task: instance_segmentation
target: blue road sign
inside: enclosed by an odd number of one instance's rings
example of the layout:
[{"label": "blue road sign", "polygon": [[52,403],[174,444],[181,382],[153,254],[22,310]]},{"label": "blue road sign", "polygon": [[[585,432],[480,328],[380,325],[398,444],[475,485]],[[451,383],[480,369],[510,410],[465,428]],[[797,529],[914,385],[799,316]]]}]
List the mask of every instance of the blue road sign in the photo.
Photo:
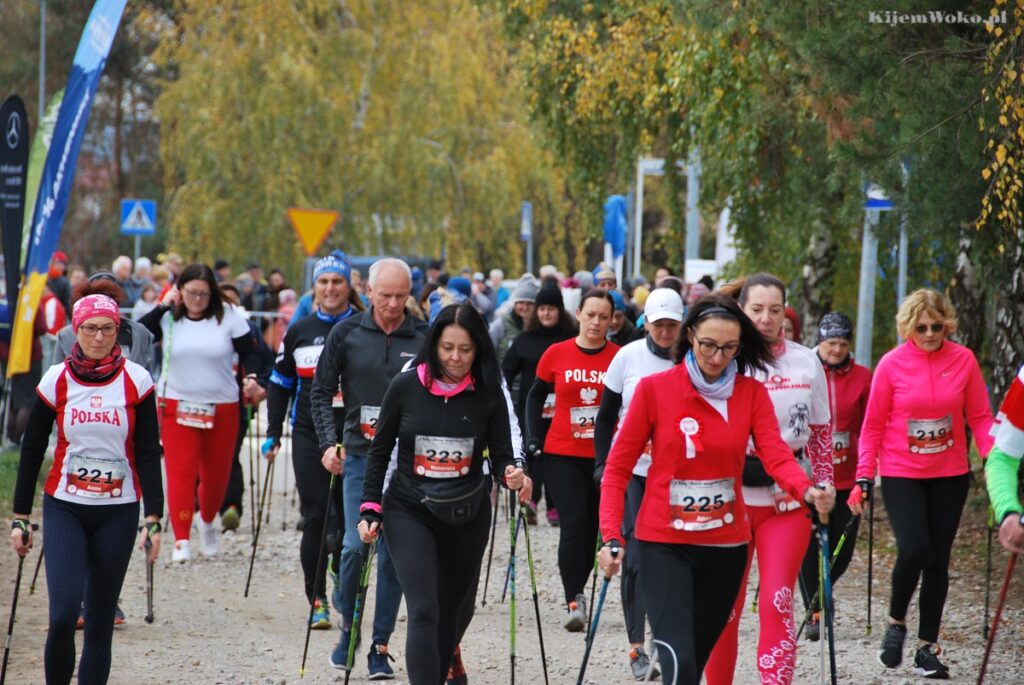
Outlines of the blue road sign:
[{"label": "blue road sign", "polygon": [[125,235],[152,235],[156,233],[157,218],[156,201],[143,199],[122,199],[121,204],[121,221],[120,225],[121,233]]}]

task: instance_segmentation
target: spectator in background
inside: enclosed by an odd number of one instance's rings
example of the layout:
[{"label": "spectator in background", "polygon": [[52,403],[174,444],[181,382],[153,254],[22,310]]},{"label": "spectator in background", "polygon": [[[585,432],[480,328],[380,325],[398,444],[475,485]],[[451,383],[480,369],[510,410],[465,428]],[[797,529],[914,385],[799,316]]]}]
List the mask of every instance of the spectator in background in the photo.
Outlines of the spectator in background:
[{"label": "spectator in background", "polygon": [[47,285],[53,294],[64,308],[66,317],[70,317],[71,311],[70,299],[71,287],[69,280],[66,276],[68,257],[63,251],[55,251],[52,257],[48,275]]},{"label": "spectator in background", "polygon": [[157,306],[159,299],[159,292],[157,287],[152,281],[148,281],[143,285],[141,294],[132,309],[131,316],[132,320],[137,321]]},{"label": "spectator in background", "polygon": [[216,259],[214,265],[215,280],[219,283],[231,282],[230,264],[226,259]]},{"label": "spectator in background", "polygon": [[573,278],[582,292],[586,292],[595,286],[594,277],[592,273],[581,269],[573,274]]},{"label": "spectator in background", "polygon": [[485,322],[489,323],[493,318],[497,306],[496,301],[496,297],[488,285],[482,272],[474,272],[471,286],[472,290],[472,298],[474,305],[484,318]]},{"label": "spectator in background", "polygon": [[63,305],[48,286],[44,286],[43,292],[40,303],[40,308],[44,315],[46,331],[41,340],[43,361],[49,359],[56,341],[56,336],[60,329],[66,325],[67,317]]},{"label": "spectator in background", "polygon": [[125,255],[120,255],[113,261],[111,271],[114,276],[117,283],[121,288],[124,294],[124,299],[118,302],[121,307],[132,307],[141,293],[141,289],[132,283],[132,269],[133,263],[131,258]]},{"label": "spectator in background", "polygon": [[247,273],[248,281],[251,285],[247,288],[241,285],[241,280],[239,280],[239,289],[242,296],[242,303],[246,310],[250,312],[259,312],[266,311],[265,307],[269,294],[267,287],[263,279],[262,270],[258,262],[250,261],[247,266]]},{"label": "spectator in background", "polygon": [[270,272],[268,276],[268,288],[274,295],[287,287],[285,275],[281,269],[275,267]]},{"label": "spectator in background", "polygon": [[524,274],[511,297],[512,306],[501,308],[489,328],[489,333],[498,355],[499,362],[503,359],[513,340],[524,330],[525,324],[533,312],[535,299],[539,290],[539,283],[529,274]]},{"label": "spectator in background", "polygon": [[670,267],[664,266],[660,267],[656,270],[654,279],[655,287],[663,287],[659,284],[664,278],[669,277],[674,277],[675,275],[674,271]]},{"label": "spectator in background", "polygon": [[157,299],[159,300],[170,288],[171,273],[165,266],[157,265],[152,268],[152,281],[157,290]]},{"label": "spectator in background", "polygon": [[801,342],[801,328],[800,319],[795,310],[787,306],[785,309],[785,317],[783,323],[783,335],[785,339],[799,343]]},{"label": "spectator in background", "polygon": [[150,281],[152,276],[152,263],[150,259],[144,256],[138,258],[135,263],[134,272],[133,276],[137,280],[143,283],[143,284]]},{"label": "spectator in background", "polygon": [[511,294],[508,289],[503,286],[504,274],[502,270],[495,268],[490,271],[489,276],[490,281],[489,284],[494,295],[495,299],[496,307],[501,307],[509,298]]},{"label": "spectator in background", "polygon": [[423,270],[417,266],[411,267],[412,283],[411,296],[419,300],[420,294],[425,284],[425,278]]},{"label": "spectator in background", "polygon": [[158,256],[158,262],[170,272],[170,281],[172,284],[177,281],[178,276],[181,272],[184,266],[184,260],[179,254],[172,252]]},{"label": "spectator in background", "polygon": [[557,268],[551,264],[547,264],[540,267],[538,274],[542,282],[546,279],[553,278],[557,280],[560,279],[560,274]]},{"label": "spectator in background", "polygon": [[617,290],[608,291],[614,302],[614,306],[611,323],[607,333],[608,340],[622,347],[644,336],[629,319],[626,313],[626,305],[624,296]]},{"label": "spectator in background", "polygon": [[[427,266],[426,271],[426,279],[427,283],[439,283],[441,274],[442,274],[443,262],[435,260],[430,262]],[[423,298],[421,296],[421,303]]]},{"label": "spectator in background", "polygon": [[605,262],[600,262],[592,271],[594,283],[594,287],[607,291],[615,290],[617,283],[617,277],[613,268]]},{"label": "spectator in background", "polygon": [[69,267],[68,273],[69,273],[68,279],[70,288],[73,289],[78,284],[86,281],[88,276],[86,269],[79,265],[73,265]]},{"label": "spectator in background", "polygon": [[270,350],[275,351],[279,349],[280,344],[284,337],[288,322],[293,318],[298,302],[298,297],[296,291],[286,287],[276,295],[278,317],[273,320],[273,324],[267,328],[264,338]]}]

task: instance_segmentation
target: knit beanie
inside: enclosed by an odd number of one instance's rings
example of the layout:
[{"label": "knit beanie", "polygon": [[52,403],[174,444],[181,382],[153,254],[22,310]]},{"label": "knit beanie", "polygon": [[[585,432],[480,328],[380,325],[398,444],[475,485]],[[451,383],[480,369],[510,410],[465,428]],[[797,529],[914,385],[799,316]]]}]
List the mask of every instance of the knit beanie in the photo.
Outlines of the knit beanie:
[{"label": "knit beanie", "polygon": [[535,303],[538,307],[544,305],[554,306],[560,309],[564,309],[564,302],[561,290],[556,283],[549,281],[542,286],[536,296]]},{"label": "knit beanie", "polygon": [[513,293],[511,298],[513,303],[524,302],[534,303],[539,290],[538,282],[531,277],[520,280]]}]

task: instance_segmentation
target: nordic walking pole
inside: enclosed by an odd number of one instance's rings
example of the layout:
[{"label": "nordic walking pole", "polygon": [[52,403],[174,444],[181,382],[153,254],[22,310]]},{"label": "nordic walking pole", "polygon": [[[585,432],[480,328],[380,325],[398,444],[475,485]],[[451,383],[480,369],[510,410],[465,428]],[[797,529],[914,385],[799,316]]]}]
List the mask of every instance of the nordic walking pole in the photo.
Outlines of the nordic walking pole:
[{"label": "nordic walking pole", "polygon": [[494,549],[494,544],[497,524],[498,504],[499,498],[495,492],[490,541],[490,547],[489,551],[485,577],[485,582],[482,602],[481,606],[486,606],[487,600],[487,593]]},{"label": "nordic walking pole", "polygon": [[589,612],[587,624],[587,632],[585,637],[589,639],[591,620],[593,613],[597,577],[599,573],[598,562],[598,554],[600,550],[602,540],[599,532],[598,534],[595,547],[594,558],[594,565],[591,590],[590,601],[588,608]]},{"label": "nordic walking pole", "polygon": [[[256,530],[256,520],[255,516],[256,504],[255,494],[257,489],[254,478],[255,471],[258,466],[258,462],[254,463],[254,456],[255,448],[253,435],[249,435],[248,439],[249,467],[249,489],[251,528],[253,532]],[[252,411],[250,406],[246,405],[245,409],[246,413],[246,429],[248,430],[251,426],[251,418]]]},{"label": "nordic walking pole", "polygon": [[369,581],[373,558],[376,550],[376,539],[374,541],[363,546],[364,561],[362,566],[358,591],[355,601],[345,669],[345,685],[348,684],[354,664],[354,658],[357,642],[359,638],[367,593],[368,593]]},{"label": "nordic walking pole", "polygon": [[[510,557],[509,562],[506,568],[506,577],[505,575],[503,590],[501,598],[501,603],[504,603],[507,593],[511,570],[514,559]],[[518,535],[518,530],[519,524],[518,517],[514,518],[509,518],[510,529],[514,526],[515,530],[514,535],[517,539]]]},{"label": "nordic walking pole", "polygon": [[259,538],[263,522],[263,514],[268,492],[268,486],[270,482],[273,468],[273,462],[271,462],[267,476],[263,482],[263,488],[260,497],[258,509],[256,513],[256,517],[257,525],[252,544],[252,549],[244,596],[246,599],[248,597],[255,557],[257,552]]},{"label": "nordic walking pole", "polygon": [[[2,668],[0,668],[0,685],[6,681],[6,675],[16,613],[25,556],[20,556],[19,559],[14,592],[12,602],[5,644]],[[20,525],[22,532],[22,538],[23,544],[28,544],[30,533],[30,529],[28,524],[22,522]],[[37,530],[38,526],[31,523],[31,530]]]},{"label": "nordic walking pole", "polygon": [[[328,504],[325,510],[320,543],[319,543],[317,564],[315,568],[319,569],[323,563],[325,552],[325,545],[330,509],[330,505],[333,500],[333,495],[337,480],[337,476],[332,473],[329,484]],[[300,671],[300,678],[304,677],[305,667],[308,651],[312,623],[312,619],[315,607],[316,588],[320,581],[318,577],[314,582],[314,597],[310,602],[310,606],[305,639],[305,643]],[[337,444],[336,448],[340,451],[341,446]]]},{"label": "nordic walking pole", "polygon": [[[545,645],[543,635],[542,624],[539,606],[539,602],[532,551],[529,535],[529,528],[524,521],[523,529],[524,533],[531,587],[540,646],[545,685],[549,685],[546,657]],[[525,518],[526,514],[525,505],[520,503],[520,517]]]},{"label": "nordic walking pole", "polygon": [[152,533],[149,524],[144,524],[140,531],[144,528],[147,531],[144,543],[144,550],[146,566],[147,585],[146,589],[147,601],[147,613],[144,619],[147,624],[152,624],[154,621],[154,562],[150,558],[152,547],[151,537]]},{"label": "nordic walking pole", "polygon": [[1001,618],[1010,583],[1019,554],[1014,552],[1010,557],[997,604],[994,618],[991,629],[987,640],[978,678],[977,685],[983,685],[991,652],[995,637]]},{"label": "nordic walking pole", "polygon": [[[600,594],[597,605],[594,607],[593,616],[587,635],[586,646],[579,674],[577,680],[577,685],[583,685],[585,672],[593,644],[602,608],[611,578],[611,573],[605,575],[603,580]],[[610,544],[610,552],[613,559],[617,558],[620,551],[618,542],[613,540]]]},{"label": "nordic walking pole", "polygon": [[[262,462],[259,458],[259,453],[257,453],[256,462],[257,462],[256,477],[256,492],[262,493],[263,489],[261,483],[261,477],[265,477],[262,471]],[[260,431],[259,408],[257,404],[253,410],[255,425],[255,431],[253,436],[255,440],[256,445],[260,445]],[[263,509],[262,496],[257,513],[257,529],[260,523],[259,516]]]},{"label": "nordic walking pole", "polygon": [[[830,569],[835,562],[847,539],[849,533],[852,529],[855,523],[860,519],[860,515],[854,515],[848,522],[835,547],[832,551],[830,562]],[[810,600],[811,612],[813,612],[813,607],[817,605],[820,597],[821,587],[819,582],[819,589]],[[799,639],[807,623],[810,616],[810,612],[805,615],[796,637]]]},{"label": "nordic walking pole", "polygon": [[283,462],[284,478],[284,484],[281,492],[283,500],[282,509],[282,519],[281,530],[286,532],[287,526],[287,507],[286,505],[288,501],[288,482],[289,470],[287,460],[290,442],[290,438],[287,443],[283,445],[284,451],[284,457],[285,461]]},{"label": "nordic walking pole", "polygon": [[[837,671],[835,658],[834,625],[832,611],[832,595],[831,572],[828,527],[829,514],[818,512],[821,562],[821,575],[820,584],[822,599],[822,612],[823,624],[828,638],[830,677],[831,685],[837,685]],[[824,683],[824,661],[822,657],[822,679]],[[822,640],[822,654],[824,653],[824,640]],[[824,489],[824,485],[819,487]]]},{"label": "nordic walking pole", "polygon": [[[510,544],[509,578],[510,600],[510,685],[515,685],[515,658],[516,636],[516,597],[515,574],[515,555],[520,516],[516,516],[514,521],[509,518]],[[509,509],[515,509],[514,503],[516,494],[513,490],[509,492]]]},{"label": "nordic walking pole", "polygon": [[986,577],[984,609],[983,639],[987,640],[989,633],[989,616],[991,588],[992,554],[992,543],[994,519],[994,510],[989,507],[986,523],[987,532],[986,553]]},{"label": "nordic walking pole", "polygon": [[[871,483],[864,482],[864,483],[857,483],[862,485],[862,501],[867,498],[869,510],[868,533],[868,544],[869,548],[867,590],[867,622],[866,633],[869,637],[872,632],[872,622],[871,618],[872,610],[873,563],[873,549],[874,537],[873,533],[874,523],[874,489]],[[864,492],[864,485],[868,485],[868,491]]]},{"label": "nordic walking pole", "polygon": [[30,596],[34,594],[37,580],[43,560],[45,549],[45,541],[41,544],[40,553],[36,565],[29,591]]}]

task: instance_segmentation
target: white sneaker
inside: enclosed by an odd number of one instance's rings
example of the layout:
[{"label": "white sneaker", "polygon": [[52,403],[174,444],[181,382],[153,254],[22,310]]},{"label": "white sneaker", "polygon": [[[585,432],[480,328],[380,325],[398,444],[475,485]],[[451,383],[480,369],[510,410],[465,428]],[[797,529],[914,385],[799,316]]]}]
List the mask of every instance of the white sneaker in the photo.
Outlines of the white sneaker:
[{"label": "white sneaker", "polygon": [[178,563],[184,563],[191,560],[190,544],[188,540],[180,540],[175,542],[172,554],[172,561]]},{"label": "white sneaker", "polygon": [[216,556],[219,552],[219,532],[214,523],[206,523],[200,517],[197,522],[200,540],[200,550],[203,555],[209,557]]}]

